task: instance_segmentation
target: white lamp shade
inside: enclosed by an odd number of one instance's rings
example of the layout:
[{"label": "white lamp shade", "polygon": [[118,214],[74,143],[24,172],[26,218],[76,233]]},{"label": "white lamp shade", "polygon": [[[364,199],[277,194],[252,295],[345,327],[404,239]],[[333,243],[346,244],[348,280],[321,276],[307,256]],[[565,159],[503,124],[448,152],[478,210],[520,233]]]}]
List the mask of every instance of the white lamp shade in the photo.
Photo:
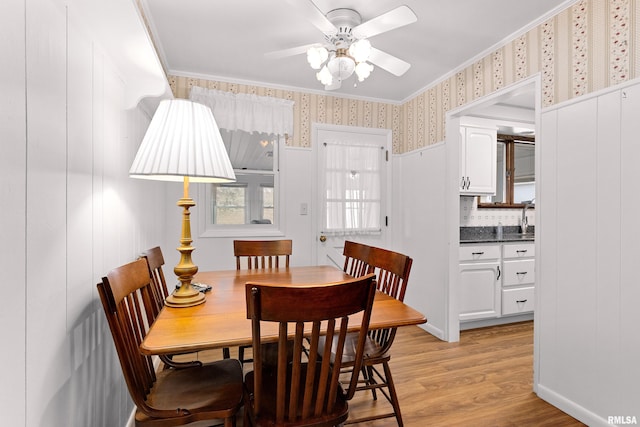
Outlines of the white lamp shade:
[{"label": "white lamp shade", "polygon": [[161,101],[146,132],[129,172],[130,177],[170,181],[182,181],[185,176],[192,182],[233,182],[236,178],[217,124],[209,107],[185,99],[174,99]]}]

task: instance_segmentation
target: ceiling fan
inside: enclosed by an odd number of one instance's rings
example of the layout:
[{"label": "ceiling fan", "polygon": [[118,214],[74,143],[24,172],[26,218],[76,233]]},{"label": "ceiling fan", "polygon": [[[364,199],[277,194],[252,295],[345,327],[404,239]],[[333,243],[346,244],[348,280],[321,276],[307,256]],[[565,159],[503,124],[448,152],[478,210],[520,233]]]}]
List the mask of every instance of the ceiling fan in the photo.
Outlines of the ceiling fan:
[{"label": "ceiling fan", "polygon": [[332,90],[340,88],[343,81],[355,73],[359,81],[364,81],[372,72],[375,65],[397,76],[401,76],[410,68],[410,64],[394,56],[373,47],[368,38],[402,27],[417,21],[417,16],[408,6],[403,5],[365,22],[356,10],[345,8],[334,9],[325,14],[320,11],[311,0],[287,0],[289,4],[299,9],[313,25],[324,34],[324,42],[299,46],[266,54],[267,57],[275,59],[306,53],[309,64],[313,69],[319,70],[316,74],[318,81],[325,85],[325,89]]}]

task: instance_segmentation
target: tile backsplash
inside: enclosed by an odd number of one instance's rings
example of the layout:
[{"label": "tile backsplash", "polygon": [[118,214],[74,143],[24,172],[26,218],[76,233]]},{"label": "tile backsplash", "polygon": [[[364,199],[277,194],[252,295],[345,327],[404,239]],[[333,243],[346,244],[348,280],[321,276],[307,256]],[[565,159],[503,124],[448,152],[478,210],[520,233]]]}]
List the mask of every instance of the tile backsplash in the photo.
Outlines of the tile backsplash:
[{"label": "tile backsplash", "polygon": [[[520,226],[522,209],[494,209],[486,208],[478,209],[477,204],[477,197],[473,196],[460,196],[460,226],[469,227],[496,226],[499,222],[504,226]],[[528,208],[526,214],[529,225],[535,225],[535,210]]]}]

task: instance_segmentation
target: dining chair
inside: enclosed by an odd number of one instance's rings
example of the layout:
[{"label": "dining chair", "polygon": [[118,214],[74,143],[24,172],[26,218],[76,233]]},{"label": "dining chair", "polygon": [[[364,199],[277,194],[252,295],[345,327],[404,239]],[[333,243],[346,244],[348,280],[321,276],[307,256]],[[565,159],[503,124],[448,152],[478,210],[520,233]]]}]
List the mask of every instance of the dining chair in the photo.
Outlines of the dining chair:
[{"label": "dining chair", "polygon": [[279,268],[281,256],[284,263],[283,267],[289,268],[289,260],[292,253],[292,240],[234,240],[234,255],[236,258],[236,264],[237,270],[241,270],[241,261],[245,258],[248,269],[269,268]]},{"label": "dining chair", "polygon": [[[368,421],[384,418],[395,417],[399,426],[403,426],[399,402],[389,365],[391,356],[390,349],[396,334],[396,328],[369,331],[366,343],[366,348],[363,360],[362,372],[364,379],[357,391],[370,390],[374,400],[378,400],[376,390],[380,391],[394,408],[392,412],[369,417],[348,420],[346,424]],[[404,300],[407,285],[413,261],[409,256],[381,248],[371,246],[368,251],[367,263],[376,275],[378,291],[382,292],[400,301]],[[347,338],[347,343],[342,362],[345,367],[355,368],[358,355],[350,349],[357,338],[351,334]],[[375,367],[382,364],[382,372]]]},{"label": "dining chair", "polygon": [[[375,292],[374,274],[361,277],[334,283],[302,286],[253,283],[246,283],[247,307],[247,317],[251,319],[254,357],[253,371],[246,374],[244,385],[244,426],[340,426],[348,417],[348,401],[352,398],[358,384],[358,372],[362,359]],[[343,348],[349,327],[354,325],[359,328],[354,350],[354,371],[351,378],[341,383],[340,374]],[[264,362],[261,332],[268,322],[277,323],[277,363]],[[322,335],[336,342],[335,348],[327,347],[322,357],[316,352]],[[311,348],[308,357],[304,350],[306,340]],[[362,314],[357,320],[348,317],[356,314]],[[330,358],[333,349],[335,359]],[[323,331],[321,325],[327,326]]]},{"label": "dining chair", "polygon": [[224,419],[225,427],[235,426],[236,414],[242,405],[243,391],[241,366],[237,360],[227,359],[196,367],[155,371],[152,358],[141,354],[139,347],[145,336],[152,319],[151,304],[154,290],[146,260],[139,259],[133,262],[111,270],[97,285],[98,291],[114,342],[128,389],[136,407],[135,422],[136,427],[161,427],[180,426],[198,421]]},{"label": "dining chair", "polygon": [[[159,247],[154,247],[144,251],[140,257],[146,259],[149,272],[152,283],[153,299],[151,306],[153,317],[151,324],[155,319],[164,305],[164,301],[169,294],[168,289],[163,271],[163,267],[165,263],[161,248]],[[185,361],[178,361],[174,360],[173,355],[160,355],[160,359],[164,363],[165,367],[178,368],[184,368],[188,367],[201,366],[201,362],[197,360]]]},{"label": "dining chair", "polygon": [[343,271],[354,277],[360,277],[373,271],[373,268],[368,263],[369,250],[371,246],[351,241],[345,241],[343,252],[345,258]]},{"label": "dining chair", "polygon": [[[290,257],[292,253],[292,240],[234,240],[234,255],[236,258],[236,269],[241,270],[244,263],[248,269],[280,268],[280,258],[282,257],[285,269],[289,267]],[[253,359],[244,357],[246,350],[251,348],[251,346],[240,346],[238,350],[238,357],[241,364],[250,363]],[[223,349],[224,357],[229,357],[229,348]],[[241,262],[244,258],[245,262]]]}]

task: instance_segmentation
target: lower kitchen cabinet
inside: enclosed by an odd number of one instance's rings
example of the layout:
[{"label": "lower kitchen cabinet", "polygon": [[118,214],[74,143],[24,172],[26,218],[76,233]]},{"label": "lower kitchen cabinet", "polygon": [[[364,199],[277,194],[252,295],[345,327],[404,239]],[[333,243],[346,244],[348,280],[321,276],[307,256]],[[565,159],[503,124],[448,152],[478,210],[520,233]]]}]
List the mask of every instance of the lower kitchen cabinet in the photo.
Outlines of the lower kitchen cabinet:
[{"label": "lower kitchen cabinet", "polygon": [[531,242],[509,243],[465,244],[460,245],[460,258],[459,281],[460,285],[459,306],[459,318],[462,322],[497,318],[532,313],[534,308],[535,280],[535,244]]},{"label": "lower kitchen cabinet", "polygon": [[484,319],[488,318],[499,317],[501,309],[500,304],[501,299],[500,286],[500,245],[462,245],[460,249],[460,271],[459,319],[463,321]]}]

